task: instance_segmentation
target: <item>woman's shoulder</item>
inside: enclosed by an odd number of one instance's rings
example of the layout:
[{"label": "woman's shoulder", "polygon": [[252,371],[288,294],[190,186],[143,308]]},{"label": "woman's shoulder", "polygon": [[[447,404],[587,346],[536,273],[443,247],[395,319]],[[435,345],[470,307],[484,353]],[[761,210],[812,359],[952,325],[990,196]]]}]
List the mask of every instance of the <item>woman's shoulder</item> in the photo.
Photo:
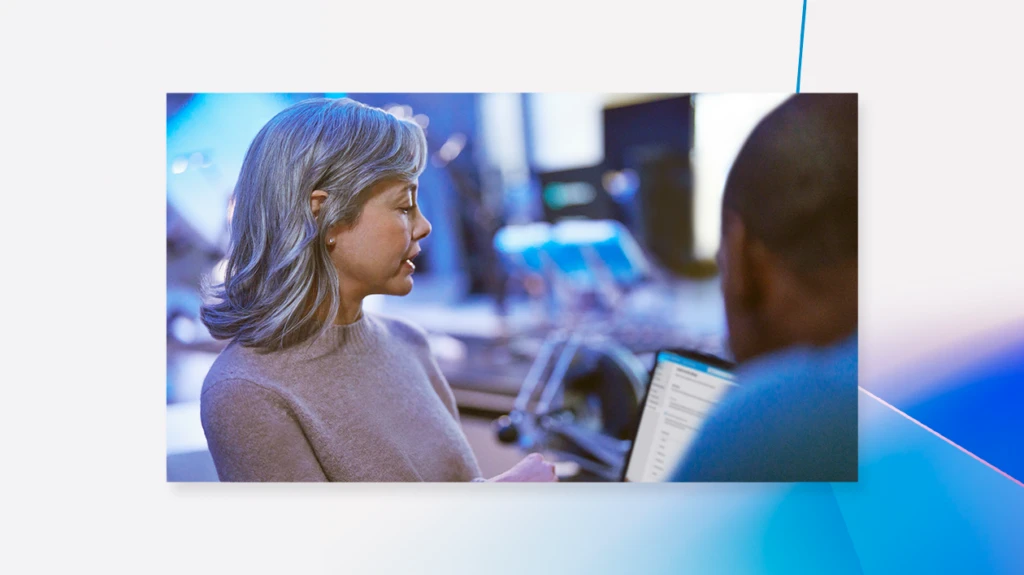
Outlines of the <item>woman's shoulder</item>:
[{"label": "woman's shoulder", "polygon": [[210,389],[225,382],[244,383],[268,388],[272,386],[273,374],[277,371],[275,367],[281,362],[280,354],[273,352],[264,352],[232,342],[224,348],[214,361],[203,383],[202,390],[203,395]]}]

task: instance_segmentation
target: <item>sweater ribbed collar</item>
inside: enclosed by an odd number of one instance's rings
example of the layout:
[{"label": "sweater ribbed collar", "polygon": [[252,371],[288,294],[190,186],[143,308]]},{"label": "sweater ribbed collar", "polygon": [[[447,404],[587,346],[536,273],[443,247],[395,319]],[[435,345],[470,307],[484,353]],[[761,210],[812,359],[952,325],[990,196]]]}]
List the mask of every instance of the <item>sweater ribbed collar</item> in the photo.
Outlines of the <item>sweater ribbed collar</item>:
[{"label": "sweater ribbed collar", "polygon": [[342,350],[346,353],[362,353],[375,348],[385,328],[378,318],[364,311],[362,317],[354,323],[345,325],[333,325],[324,333],[298,345],[296,350],[305,357],[311,358],[338,352]]}]

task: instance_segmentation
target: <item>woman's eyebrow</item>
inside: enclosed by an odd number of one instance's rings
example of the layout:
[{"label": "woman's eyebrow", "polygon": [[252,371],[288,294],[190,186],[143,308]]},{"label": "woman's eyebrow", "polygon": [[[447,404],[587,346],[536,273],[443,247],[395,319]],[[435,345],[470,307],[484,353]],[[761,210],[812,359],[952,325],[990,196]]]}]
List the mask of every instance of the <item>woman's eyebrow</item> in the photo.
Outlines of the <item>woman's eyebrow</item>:
[{"label": "woman's eyebrow", "polygon": [[412,184],[403,188],[396,189],[394,192],[392,192],[395,201],[403,201],[411,195],[415,193],[415,188]]}]

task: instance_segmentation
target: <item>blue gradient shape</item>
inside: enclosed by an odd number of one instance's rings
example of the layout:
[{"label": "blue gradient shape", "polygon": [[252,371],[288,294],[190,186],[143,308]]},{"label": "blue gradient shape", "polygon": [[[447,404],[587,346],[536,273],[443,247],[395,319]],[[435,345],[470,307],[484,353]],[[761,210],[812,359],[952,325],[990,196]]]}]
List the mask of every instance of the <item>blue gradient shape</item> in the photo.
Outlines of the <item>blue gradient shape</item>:
[{"label": "blue gradient shape", "polygon": [[862,393],[860,405],[861,423],[860,481],[856,483],[833,484],[835,495],[865,573],[1020,573],[1024,562],[1024,546],[1020,546],[1020,535],[1024,528],[1024,490],[1018,485],[889,407]]},{"label": "blue gradient shape", "polygon": [[944,377],[929,386],[942,391],[901,407],[906,413],[987,462],[1020,481],[1024,481],[1024,337],[992,356]]}]

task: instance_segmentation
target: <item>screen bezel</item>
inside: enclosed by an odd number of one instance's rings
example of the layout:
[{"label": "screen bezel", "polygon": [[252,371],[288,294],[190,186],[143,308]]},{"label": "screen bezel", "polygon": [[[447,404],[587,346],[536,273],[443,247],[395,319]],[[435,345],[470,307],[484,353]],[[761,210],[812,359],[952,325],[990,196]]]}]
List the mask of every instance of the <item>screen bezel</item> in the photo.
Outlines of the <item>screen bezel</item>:
[{"label": "screen bezel", "polygon": [[655,355],[655,359],[648,375],[647,385],[644,390],[644,397],[640,403],[635,425],[632,431],[630,448],[624,460],[619,482],[627,482],[626,477],[634,450],[637,435],[642,422],[652,381],[660,362],[660,355],[665,352],[696,361],[717,369],[721,369],[735,375],[737,364],[720,357],[692,350],[675,348],[664,348],[658,350]]}]

